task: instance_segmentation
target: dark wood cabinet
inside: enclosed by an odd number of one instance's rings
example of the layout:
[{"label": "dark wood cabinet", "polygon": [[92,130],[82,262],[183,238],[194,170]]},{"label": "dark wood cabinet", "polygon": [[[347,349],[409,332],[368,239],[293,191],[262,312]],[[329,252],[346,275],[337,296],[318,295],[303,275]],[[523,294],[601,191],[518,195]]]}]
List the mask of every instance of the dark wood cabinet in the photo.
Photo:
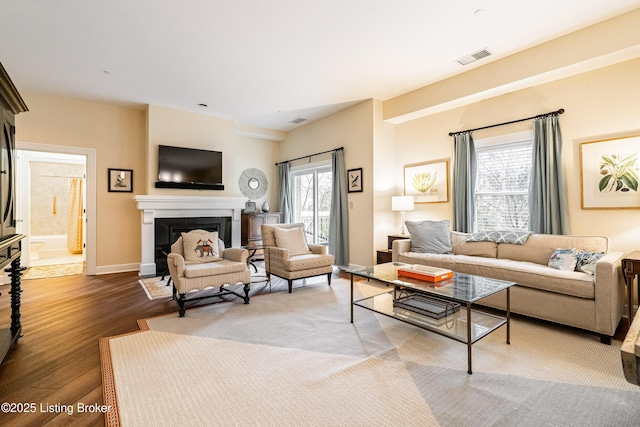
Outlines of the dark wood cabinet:
[{"label": "dark wood cabinet", "polygon": [[0,364],[14,343],[19,339],[21,333],[20,310],[21,278],[22,270],[20,266],[21,242],[25,236],[16,234],[15,203],[15,115],[28,110],[25,104],[2,65],[0,63],[0,268],[5,269],[11,279],[11,289],[7,295],[0,295],[0,303],[4,305],[10,296],[11,312],[10,327],[6,329],[0,329]]},{"label": "dark wood cabinet", "polygon": [[243,246],[250,245],[262,245],[261,225],[266,224],[278,224],[282,222],[282,215],[278,212],[269,212],[267,213],[243,213],[241,217],[241,242]]}]

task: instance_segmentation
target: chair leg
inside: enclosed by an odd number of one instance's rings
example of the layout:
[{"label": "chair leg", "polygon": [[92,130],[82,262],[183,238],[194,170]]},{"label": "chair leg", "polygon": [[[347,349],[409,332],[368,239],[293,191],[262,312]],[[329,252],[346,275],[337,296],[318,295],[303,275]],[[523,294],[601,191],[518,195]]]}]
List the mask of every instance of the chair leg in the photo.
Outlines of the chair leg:
[{"label": "chair leg", "polygon": [[250,284],[249,283],[245,283],[244,286],[244,291],[245,295],[244,300],[244,304],[249,304],[250,297],[249,299]]},{"label": "chair leg", "polygon": [[292,284],[293,280],[292,279],[288,279],[288,292],[291,293],[292,293]]},{"label": "chair leg", "polygon": [[180,294],[179,299],[178,297],[177,301],[179,308],[179,317],[184,317],[185,315],[185,303],[186,301],[185,294]]},{"label": "chair leg", "polygon": [[331,281],[332,273],[327,273],[328,285],[331,286]]}]

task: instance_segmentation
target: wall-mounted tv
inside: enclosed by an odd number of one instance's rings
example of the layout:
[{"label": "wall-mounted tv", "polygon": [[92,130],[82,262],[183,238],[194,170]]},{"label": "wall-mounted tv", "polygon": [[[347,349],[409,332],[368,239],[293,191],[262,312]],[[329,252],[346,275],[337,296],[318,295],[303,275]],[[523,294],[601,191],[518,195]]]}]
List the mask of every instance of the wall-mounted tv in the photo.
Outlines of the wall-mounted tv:
[{"label": "wall-mounted tv", "polygon": [[158,153],[158,181],[155,188],[209,189],[214,190],[225,190],[222,181],[222,152],[160,145]]}]

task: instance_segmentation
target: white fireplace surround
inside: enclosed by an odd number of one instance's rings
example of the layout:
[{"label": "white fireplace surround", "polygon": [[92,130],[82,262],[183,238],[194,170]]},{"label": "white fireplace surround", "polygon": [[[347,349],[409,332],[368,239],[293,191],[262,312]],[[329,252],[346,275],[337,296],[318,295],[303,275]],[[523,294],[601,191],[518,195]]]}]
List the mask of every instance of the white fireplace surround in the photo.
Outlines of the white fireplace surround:
[{"label": "white fireplace surround", "polygon": [[137,195],[133,197],[137,204],[137,208],[142,211],[141,244],[142,252],[141,256],[140,273],[144,277],[152,277],[156,275],[154,231],[155,218],[184,218],[207,217],[231,217],[231,230],[232,247],[239,247],[241,242],[241,213],[246,201],[245,197],[217,197]]}]

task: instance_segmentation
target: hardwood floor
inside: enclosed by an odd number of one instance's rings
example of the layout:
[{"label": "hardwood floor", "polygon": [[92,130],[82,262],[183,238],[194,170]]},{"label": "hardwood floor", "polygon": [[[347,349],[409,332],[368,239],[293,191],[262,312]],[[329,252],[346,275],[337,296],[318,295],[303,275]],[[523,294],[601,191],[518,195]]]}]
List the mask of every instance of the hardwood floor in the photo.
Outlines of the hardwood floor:
[{"label": "hardwood floor", "polygon": [[[177,312],[177,305],[172,301],[159,300],[149,301],[138,282],[138,273],[122,273],[98,276],[73,276],[23,281],[21,318],[23,335],[0,367],[0,403],[32,403],[36,404],[35,413],[10,414],[0,413],[0,425],[7,426],[75,425],[88,426],[104,426],[104,415],[100,413],[78,413],[78,404],[94,405],[103,403],[101,371],[98,338],[138,331],[137,319]],[[10,305],[9,286],[0,286],[0,326],[8,327],[10,320]],[[66,405],[73,409],[73,414],[69,415],[54,405]],[[54,412],[45,412],[51,405]]]}]

